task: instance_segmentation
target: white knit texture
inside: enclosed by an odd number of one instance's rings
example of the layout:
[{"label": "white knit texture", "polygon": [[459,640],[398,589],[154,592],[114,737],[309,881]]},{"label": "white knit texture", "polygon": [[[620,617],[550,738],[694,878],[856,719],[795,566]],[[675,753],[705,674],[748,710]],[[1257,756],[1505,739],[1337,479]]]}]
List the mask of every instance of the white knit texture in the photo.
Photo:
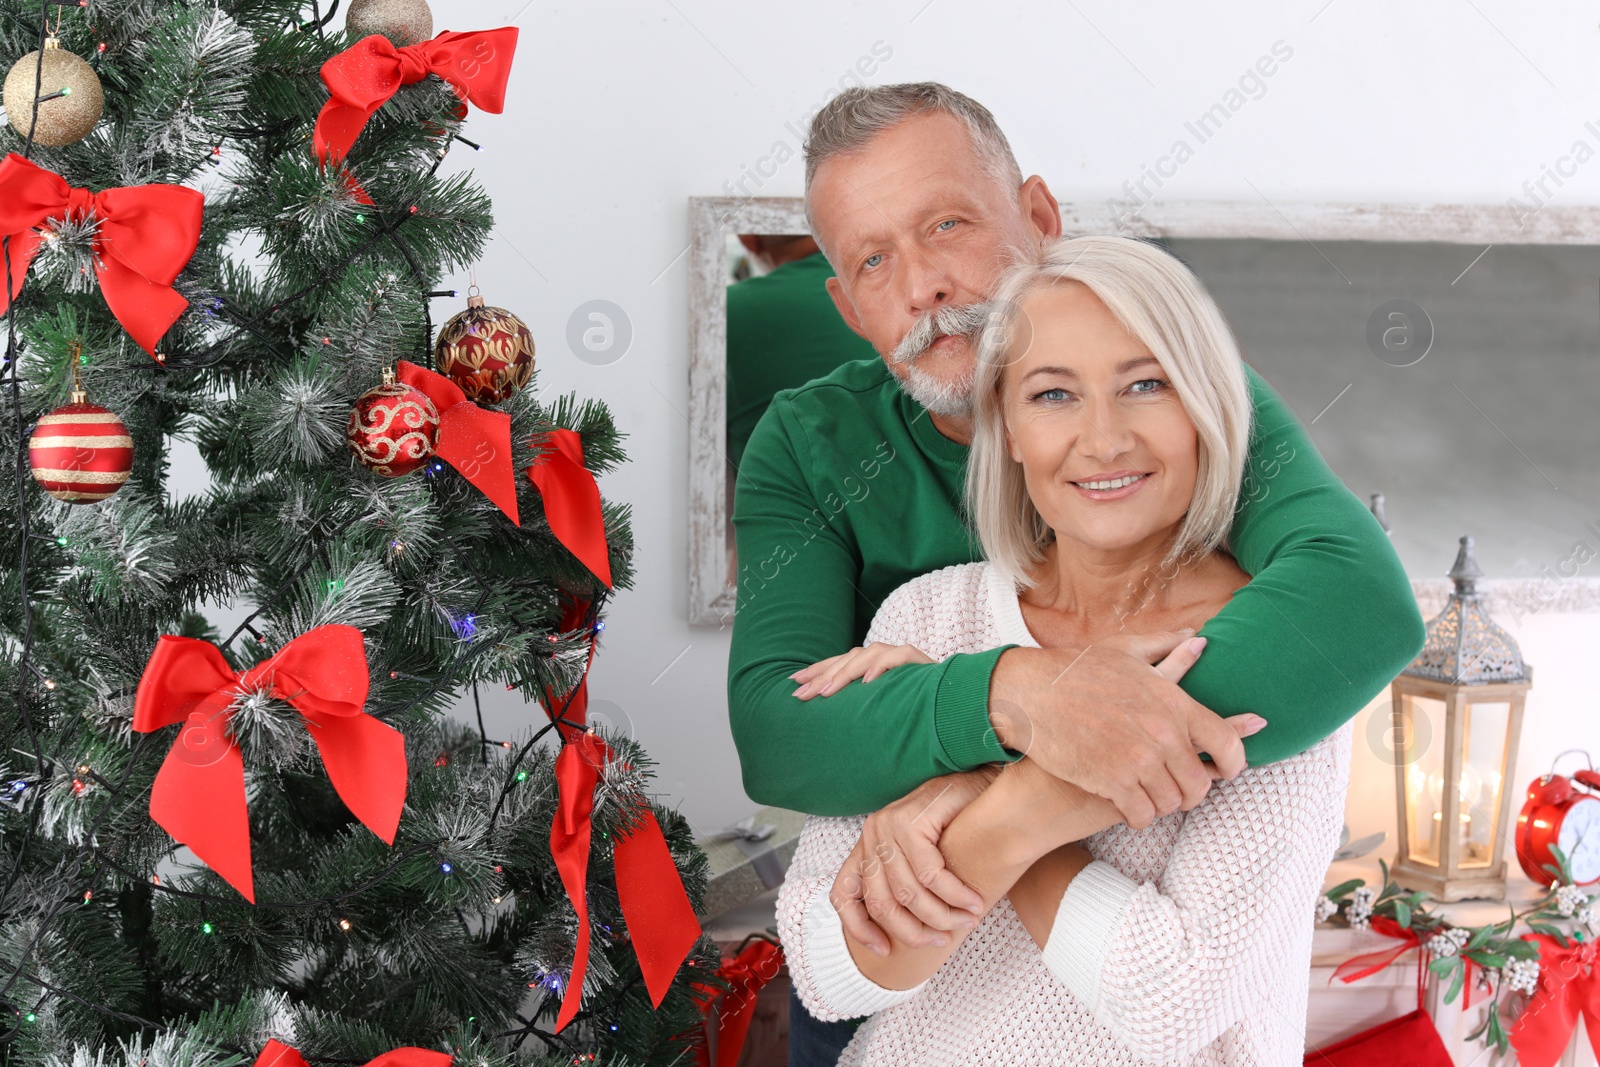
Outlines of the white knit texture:
[{"label": "white knit texture", "polygon": [[1045,966],[1066,985],[1079,1001],[1093,1010],[1098,1004],[1100,975],[1125,911],[1139,884],[1103,860],[1093,860],[1073,879],[1062,899],[1042,954]]},{"label": "white knit texture", "polygon": [[[814,1016],[825,1021],[868,1014],[839,1061],[840,1067],[891,1065],[1223,1065],[1288,1067],[1302,1062],[1314,911],[1342,826],[1352,732],[1349,723],[1304,753],[1215,783],[1201,806],[1158,819],[1141,831],[1118,825],[1082,842],[1096,860],[1070,886],[1043,952],[1004,897],[933,976],[910,991],[885,991],[858,972],[838,931],[819,917],[835,877],[859,838],[863,818],[808,818],[778,901],[777,923],[797,993]],[[935,660],[1012,643],[1035,647],[1012,592],[983,561],[944,569],[908,582],[885,599],[865,640],[913,644]]]}]

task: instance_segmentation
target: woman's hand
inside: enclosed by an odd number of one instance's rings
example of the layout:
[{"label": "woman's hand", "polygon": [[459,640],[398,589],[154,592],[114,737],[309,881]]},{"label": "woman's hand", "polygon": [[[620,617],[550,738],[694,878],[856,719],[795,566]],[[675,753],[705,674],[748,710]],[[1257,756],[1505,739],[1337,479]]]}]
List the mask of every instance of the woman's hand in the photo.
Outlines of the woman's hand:
[{"label": "woman's hand", "polygon": [[884,956],[891,949],[889,934],[906,946],[924,947],[948,944],[947,934],[966,922],[969,929],[985,914],[982,898],[948,870],[937,842],[950,821],[994,781],[999,769],[986,764],[978,769],[933,778],[902,799],[867,817],[859,840],[836,878],[829,897],[848,933],[868,948]]},{"label": "woman's hand", "polygon": [[795,672],[790,678],[803,684],[792,695],[806,700],[815,695],[828,696],[850,681],[858,678],[867,683],[891,668],[910,663],[933,663],[932,659],[911,645],[893,645],[881,641],[826,659]]}]

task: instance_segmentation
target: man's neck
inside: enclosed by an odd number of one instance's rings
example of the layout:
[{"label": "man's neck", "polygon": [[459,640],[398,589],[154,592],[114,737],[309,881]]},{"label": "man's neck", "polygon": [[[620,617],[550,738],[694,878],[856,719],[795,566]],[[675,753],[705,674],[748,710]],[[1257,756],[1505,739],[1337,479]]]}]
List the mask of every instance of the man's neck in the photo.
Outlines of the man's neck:
[{"label": "man's neck", "polygon": [[961,445],[970,446],[972,439],[972,417],[946,416],[929,412],[930,419],[935,428],[944,436]]}]

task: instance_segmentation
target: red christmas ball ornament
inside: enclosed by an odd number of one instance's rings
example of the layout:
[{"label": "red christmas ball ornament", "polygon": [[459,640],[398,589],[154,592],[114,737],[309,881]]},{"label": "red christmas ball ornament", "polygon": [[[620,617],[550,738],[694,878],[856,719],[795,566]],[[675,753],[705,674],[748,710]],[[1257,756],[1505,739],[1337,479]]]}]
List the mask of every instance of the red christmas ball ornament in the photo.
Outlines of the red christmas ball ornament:
[{"label": "red christmas ball ornament", "polygon": [[32,474],[48,495],[72,504],[94,503],[106,499],[118,491],[130,476],[133,460],[133,443],[125,424],[111,411],[88,402],[85,391],[73,390],[70,403],[42,417],[29,438],[29,461]]},{"label": "red christmas ball ornament", "polygon": [[436,364],[439,371],[451,379],[471,399],[479,403],[492,404],[504,401],[523,388],[531,378],[534,369],[535,347],[531,333],[525,323],[513,313],[499,307],[486,307],[483,298],[475,292],[469,292],[468,307],[450,319],[441,330],[435,348]]},{"label": "red christmas ball ornament", "polygon": [[385,368],[382,384],[364,393],[356,402],[351,412],[347,428],[347,445],[362,465],[376,474],[388,477],[404,476],[417,469],[433,455],[439,423],[438,409],[425,394],[396,380],[393,371]]}]

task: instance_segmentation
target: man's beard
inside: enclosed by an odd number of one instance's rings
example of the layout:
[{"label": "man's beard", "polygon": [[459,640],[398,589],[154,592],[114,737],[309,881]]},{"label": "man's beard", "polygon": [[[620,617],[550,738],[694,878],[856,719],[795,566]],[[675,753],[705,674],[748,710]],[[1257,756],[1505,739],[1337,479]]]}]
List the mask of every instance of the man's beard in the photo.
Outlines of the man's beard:
[{"label": "man's beard", "polygon": [[[898,379],[903,390],[932,414],[948,417],[971,418],[973,406],[971,395],[976,371],[975,351],[979,336],[988,323],[991,307],[987,301],[968,305],[942,307],[920,317],[888,357],[891,364],[901,368],[903,376]],[[954,381],[942,380],[920,367],[918,361],[936,340],[944,336],[960,336],[965,338],[975,354],[970,367]]]}]

